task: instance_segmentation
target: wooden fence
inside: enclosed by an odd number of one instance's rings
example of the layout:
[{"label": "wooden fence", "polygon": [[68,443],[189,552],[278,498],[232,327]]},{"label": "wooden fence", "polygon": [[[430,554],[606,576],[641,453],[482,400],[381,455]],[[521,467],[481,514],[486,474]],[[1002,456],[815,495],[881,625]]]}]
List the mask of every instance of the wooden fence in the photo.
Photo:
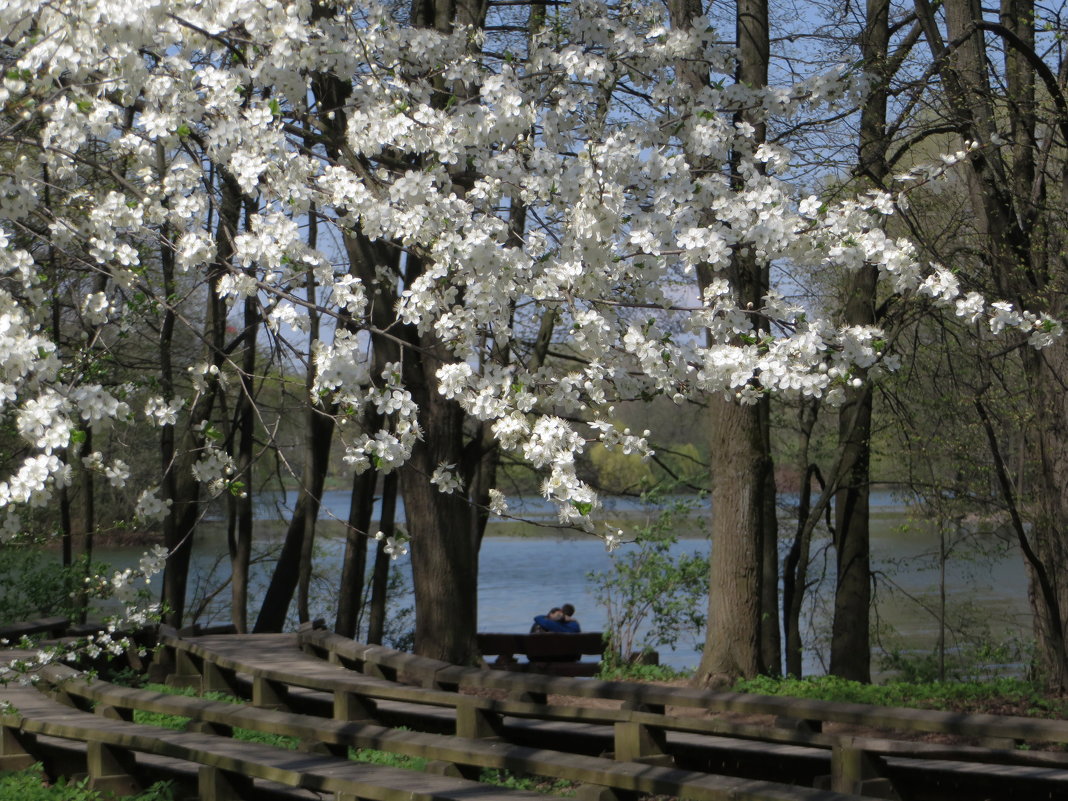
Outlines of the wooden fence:
[{"label": "wooden fence", "polygon": [[[295,634],[181,636],[172,630],[161,631],[158,663],[169,667],[168,682],[251,699],[243,705],[116,686],[60,665],[42,669],[37,687],[6,687],[0,696],[8,705],[0,721],[0,768],[12,769],[40,759],[54,772],[89,774],[94,786],[126,792],[158,775],[172,775],[189,796],[211,801],[293,796],[295,790],[329,793],[338,799],[473,799],[552,798],[474,782],[487,769],[573,781],[582,800],[614,801],[652,795],[701,800],[828,801],[862,797],[915,799],[982,798],[1068,798],[1068,756],[1054,751],[1019,751],[1017,743],[1068,742],[1068,722],[897,709],[605,681],[466,668],[354,642],[311,626]],[[428,761],[426,773],[354,762],[346,758],[350,748],[371,748]],[[976,745],[950,745],[857,735],[854,726],[972,738]],[[231,739],[235,726],[294,738],[302,744],[296,752]],[[177,732],[131,722],[134,709],[189,718],[188,730]]]}]

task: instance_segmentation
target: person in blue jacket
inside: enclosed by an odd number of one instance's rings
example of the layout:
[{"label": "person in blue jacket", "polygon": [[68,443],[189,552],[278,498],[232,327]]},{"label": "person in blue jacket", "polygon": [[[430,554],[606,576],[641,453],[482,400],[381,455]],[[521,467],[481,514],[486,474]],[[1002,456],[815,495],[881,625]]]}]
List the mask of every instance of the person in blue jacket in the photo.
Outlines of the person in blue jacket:
[{"label": "person in blue jacket", "polygon": [[566,604],[562,607],[553,607],[547,615],[538,615],[534,617],[534,625],[531,632],[577,633],[581,631],[578,621],[573,618],[574,608],[571,604]]}]

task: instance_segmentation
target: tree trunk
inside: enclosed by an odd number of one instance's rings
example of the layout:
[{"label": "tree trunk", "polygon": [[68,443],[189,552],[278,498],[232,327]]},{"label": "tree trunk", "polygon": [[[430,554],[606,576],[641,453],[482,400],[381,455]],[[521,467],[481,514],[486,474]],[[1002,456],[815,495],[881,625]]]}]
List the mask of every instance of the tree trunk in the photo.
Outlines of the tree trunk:
[{"label": "tree trunk", "polygon": [[[1068,346],[1062,339],[1039,354],[1032,354],[1030,376],[1036,391],[1035,418],[1039,450],[1038,515],[1029,534],[1039,560],[1045,569],[1045,576],[1036,575],[1036,565],[1028,563],[1031,588],[1029,594],[1034,615],[1036,637],[1038,644],[1038,669],[1047,687],[1058,692],[1068,691],[1068,633],[1064,614],[1068,607],[1068,494],[1065,489],[1068,485],[1068,394],[1064,386],[1064,377],[1068,375]],[[1048,588],[1041,586],[1041,581],[1048,581]]]},{"label": "tree trunk", "polygon": [[338,634],[351,638],[356,638],[367,563],[368,535],[372,522],[375,488],[379,474],[372,467],[353,478],[346,532],[346,544],[339,590],[339,598],[334,630]]},{"label": "tree trunk", "polygon": [[255,633],[283,631],[287,614],[299,581],[302,563],[301,556],[307,534],[308,516],[317,517],[329,459],[330,445],[335,424],[334,417],[315,404],[309,407],[305,470],[296,506],[288,526],[280,555],[254,627]]},{"label": "tree trunk", "polygon": [[373,569],[367,631],[367,643],[372,644],[382,644],[384,635],[388,596],[389,571],[392,559],[385,551],[385,539],[394,536],[398,478],[396,472],[386,475],[383,481],[382,507],[380,523],[383,539],[377,542],[375,558]]},{"label": "tree trunk", "polygon": [[[847,390],[847,400],[839,413],[839,453],[846,470],[835,498],[836,585],[831,647],[830,672],[841,677],[866,683],[870,682],[870,615],[871,593],[870,544],[870,445],[873,409],[873,392],[865,374],[859,370],[856,376],[866,383],[859,388]],[[861,52],[866,71],[872,76],[871,86],[862,106],[857,175],[881,190],[888,172],[887,98],[892,69],[889,62],[889,0],[867,0],[865,26],[861,39]],[[878,271],[873,265],[865,265],[849,280],[844,308],[844,322],[849,325],[870,326],[878,322],[876,311]]]},{"label": "tree trunk", "polygon": [[711,451],[714,455],[711,500],[713,512],[708,623],[706,642],[696,676],[700,683],[707,686],[726,684],[741,676],[751,677],[765,671],[760,644],[762,584],[761,543],[758,535],[764,515],[764,460],[761,451],[762,434],[759,410],[754,406],[744,406],[731,401],[715,399],[709,404],[712,421]]},{"label": "tree trunk", "polygon": [[249,297],[244,303],[244,343],[241,371],[241,390],[235,411],[237,447],[236,462],[237,473],[243,485],[243,491],[234,500],[234,513],[236,518],[228,533],[228,545],[231,568],[231,619],[240,634],[248,631],[248,590],[253,532],[253,461],[255,438],[254,385],[259,317],[257,303]]},{"label": "tree trunk", "polygon": [[465,494],[442,492],[427,480],[440,464],[461,465],[464,451],[463,413],[458,404],[443,398],[436,390],[435,368],[447,358],[447,353],[428,335],[420,337],[419,347],[409,352],[405,366],[405,383],[419,409],[419,422],[424,431],[434,433],[417,443],[408,462],[400,470],[400,481],[409,535],[416,609],[415,650],[417,654],[460,664],[473,664],[477,658],[477,560],[472,535],[472,509]]},{"label": "tree trunk", "polygon": [[871,599],[870,545],[869,530],[869,448],[872,406],[870,385],[866,385],[840,411],[840,437],[845,463],[851,465],[835,498],[836,587],[832,631],[830,673],[834,675],[865,683],[870,682],[870,637],[869,614]]},{"label": "tree trunk", "polygon": [[786,644],[786,675],[800,678],[803,674],[803,643],[800,631],[801,612],[807,586],[812,526],[807,525],[811,509],[812,479],[819,474],[817,468],[809,462],[809,449],[820,406],[816,400],[802,400],[798,413],[800,440],[797,467],[801,480],[795,537],[784,563],[783,572],[783,606],[784,632]]},{"label": "tree trunk", "polygon": [[[169,553],[163,577],[161,600],[164,608],[163,622],[176,628],[182,627],[194,534],[200,515],[200,484],[191,471],[205,442],[200,424],[209,421],[219,387],[216,377],[208,377],[207,386],[199,395],[190,412],[186,430],[179,445],[175,446],[171,426],[165,427],[161,443],[164,476],[163,495],[172,503],[163,523],[164,545]],[[221,177],[221,198],[216,236],[216,249],[209,280],[204,329],[209,363],[217,369],[223,364],[225,356],[224,341],[227,309],[217,294],[218,281],[228,268],[241,211],[241,195],[236,181],[224,172]],[[161,334],[161,370],[164,397],[173,397],[173,377],[170,366],[172,319],[165,321],[165,335]]]},{"label": "tree trunk", "polygon": [[[777,526],[775,522],[775,489],[770,447],[768,400],[764,398],[754,405],[743,405],[733,400],[716,399],[710,402],[712,437],[712,542],[708,626],[705,646],[694,682],[711,685],[768,671],[780,672],[777,588]],[[770,49],[767,0],[736,0],[736,38],[739,50],[737,80],[741,85],[754,88],[766,87]],[[768,267],[752,256],[735,253],[729,271],[739,307],[759,308],[769,285]],[[762,142],[766,135],[766,127],[760,118],[750,115],[749,121],[756,130],[754,142]],[[740,180],[740,154],[734,154],[731,162],[736,186]],[[702,288],[712,279],[708,268],[699,270]]]}]

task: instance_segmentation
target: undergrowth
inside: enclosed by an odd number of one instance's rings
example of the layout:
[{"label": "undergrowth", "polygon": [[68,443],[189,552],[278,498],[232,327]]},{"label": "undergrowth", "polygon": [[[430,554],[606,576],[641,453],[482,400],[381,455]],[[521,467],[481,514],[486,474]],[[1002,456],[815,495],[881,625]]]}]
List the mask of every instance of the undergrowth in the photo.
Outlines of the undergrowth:
[{"label": "undergrowth", "polygon": [[681,670],[665,665],[655,665],[603,662],[597,677],[603,680],[617,681],[622,680],[648,682],[667,682],[690,678],[692,671],[686,670]]},{"label": "undergrowth", "polygon": [[917,683],[893,682],[877,685],[864,684],[832,676],[804,678],[805,679],[762,677],[738,680],[733,689],[740,692],[888,706],[955,711],[1006,711],[1011,714],[1026,714],[1042,717],[1064,717],[1068,711],[1068,701],[1047,696],[1031,683],[1021,679],[1003,677],[981,682],[927,682]]},{"label": "undergrowth", "polygon": [[[89,788],[87,778],[77,781],[71,781],[61,778],[54,783],[49,783],[40,764],[36,764],[22,771],[0,773],[0,799],[18,799],[18,801],[110,801],[114,797]],[[174,797],[169,782],[157,782],[135,796],[129,797],[126,801],[173,801]]]},{"label": "undergrowth", "polygon": [[[574,783],[547,777],[518,775],[506,770],[484,769],[479,778],[481,782],[507,788],[518,789],[565,796],[574,794]],[[427,759],[368,748],[349,748],[348,757],[355,761],[407,770],[424,771],[427,764]],[[300,746],[297,738],[234,727],[233,734],[235,739],[263,744],[294,751]],[[186,717],[134,710],[134,722],[182,731],[190,723],[190,718]],[[178,688],[151,683],[144,688],[154,691],[173,695],[198,696],[193,688]],[[19,801],[98,801],[94,796],[46,797],[38,798],[30,796]],[[228,694],[215,692],[204,694],[203,698],[239,704],[244,700]],[[149,796],[137,801],[168,801],[168,796]],[[0,793],[0,800],[9,797]]]}]

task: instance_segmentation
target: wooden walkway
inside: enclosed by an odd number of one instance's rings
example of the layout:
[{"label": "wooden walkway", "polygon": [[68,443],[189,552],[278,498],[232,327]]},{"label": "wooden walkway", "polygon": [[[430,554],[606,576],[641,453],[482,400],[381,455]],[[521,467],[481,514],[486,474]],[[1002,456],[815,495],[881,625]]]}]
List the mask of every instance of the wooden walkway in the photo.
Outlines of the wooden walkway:
[{"label": "wooden walkway", "polygon": [[[88,773],[94,786],[124,792],[146,783],[152,761],[164,757],[186,766],[182,797],[219,801],[284,797],[284,788],[347,799],[552,799],[472,781],[487,768],[574,781],[582,801],[618,801],[651,795],[715,801],[843,801],[850,798],[953,799],[1068,799],[1068,754],[1015,749],[1017,740],[1068,742],[1068,722],[939,713],[698,691],[689,689],[462,668],[340,638],[324,630],[305,628],[298,634],[180,636],[163,632],[164,662],[172,667],[169,683],[231,693],[252,700],[242,705],[119,687],[57,665],[42,669],[37,688],[7,686],[0,695],[8,705],[0,721],[0,768],[11,769],[42,759],[59,772]],[[912,732],[950,732],[991,741],[1000,747],[940,745],[835,733],[831,727],[860,723]],[[370,748],[427,760],[427,773],[349,761],[349,748]],[[302,750],[292,752],[230,738],[235,727],[297,738]],[[189,731],[177,732],[130,722],[134,709],[189,718]],[[81,760],[71,771],[70,743],[83,743]],[[736,720],[736,714],[771,717],[766,722]],[[56,756],[57,742],[67,743],[64,757]]]}]

